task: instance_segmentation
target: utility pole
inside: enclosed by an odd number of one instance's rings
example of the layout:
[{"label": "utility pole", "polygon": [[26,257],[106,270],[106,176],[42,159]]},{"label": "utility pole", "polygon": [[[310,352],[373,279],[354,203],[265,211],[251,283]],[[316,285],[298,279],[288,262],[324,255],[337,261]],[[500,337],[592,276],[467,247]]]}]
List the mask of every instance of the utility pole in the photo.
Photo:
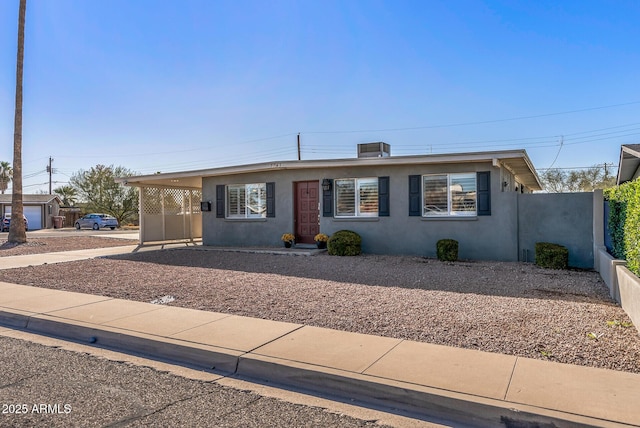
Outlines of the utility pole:
[{"label": "utility pole", "polygon": [[298,160],[301,160],[301,152],[300,137],[300,133],[298,133],[297,136],[297,148]]},{"label": "utility pole", "polygon": [[49,163],[46,169],[49,174],[49,193],[51,196],[52,192],[52,171],[53,171],[52,167],[52,163],[53,161],[52,157],[49,157]]}]

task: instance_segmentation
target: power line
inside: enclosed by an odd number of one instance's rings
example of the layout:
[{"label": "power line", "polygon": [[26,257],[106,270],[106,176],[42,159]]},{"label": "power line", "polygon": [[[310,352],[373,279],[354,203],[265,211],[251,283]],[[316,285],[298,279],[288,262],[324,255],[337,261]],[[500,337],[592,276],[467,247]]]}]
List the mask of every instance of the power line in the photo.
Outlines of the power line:
[{"label": "power line", "polygon": [[[294,159],[296,148],[292,142],[286,142],[284,146],[267,148],[258,151],[254,150],[245,152],[240,155],[228,154],[224,158],[206,159],[201,158],[195,161],[175,162],[168,164],[162,164],[137,170],[139,173],[161,170],[167,172],[187,168],[203,168],[224,165],[231,163],[256,162],[263,160],[273,160],[276,156],[280,161],[282,156],[290,156]],[[516,146],[527,149],[553,147],[558,145],[557,136],[548,135],[546,136],[513,138],[509,139],[481,140],[439,143],[429,143],[430,152],[441,152],[440,148],[449,150],[453,148],[457,150],[464,149],[474,150],[480,146],[484,148]],[[563,145],[572,145],[604,140],[616,139],[640,134],[628,131],[640,130],[640,128],[629,128],[640,123],[632,123],[566,134]],[[301,152],[306,155],[320,154],[324,153],[341,156],[349,156],[352,152],[352,147],[329,147],[325,145],[301,144]],[[427,144],[394,144],[394,153],[413,154],[416,150],[425,151]],[[246,144],[297,135],[297,133],[291,133],[245,141],[237,144]],[[157,154],[169,154],[203,150],[211,150],[211,147],[144,154],[150,156]],[[45,172],[40,171],[24,177],[29,179]],[[125,157],[129,158],[132,154],[125,154],[116,157]],[[616,130],[611,132],[600,132],[608,130]],[[61,173],[57,168],[54,173]],[[62,156],[72,158],[77,156]],[[603,138],[593,138],[600,136]]]},{"label": "power line", "polygon": [[601,165],[600,164],[589,166],[564,167],[546,168],[536,168],[537,171],[560,170],[571,170],[586,169],[590,169],[595,167],[612,168],[616,169],[620,167],[612,163],[605,163]]},{"label": "power line", "polygon": [[[474,148],[480,145],[484,147],[519,146],[534,148],[541,147],[549,147],[558,145],[558,135],[548,135],[544,136],[501,139],[477,140],[457,142],[429,143],[428,145],[431,150],[441,147],[445,147],[449,150],[453,145],[457,148]],[[625,129],[619,128],[628,128],[640,124],[640,123],[633,123],[629,124],[572,133],[564,134],[564,145],[572,145],[604,140],[609,139],[640,135],[640,133],[628,133],[631,131],[640,130],[640,127]],[[407,144],[405,145],[394,145],[394,151],[404,151],[419,148],[425,148],[427,144]],[[305,148],[313,150],[315,152],[333,152],[334,150],[323,145],[306,145]],[[601,131],[611,130],[612,129],[620,129],[612,132],[597,133]],[[610,137],[599,139],[594,139],[599,136],[608,136]],[[493,143],[505,143],[503,144],[491,144]]]},{"label": "power line", "polygon": [[[248,162],[250,161],[255,162],[261,160],[276,160],[283,160],[279,157],[282,155],[287,155],[294,156],[295,148],[292,147],[288,148],[283,148],[276,150],[272,150],[268,149],[263,151],[255,151],[245,156],[229,155],[223,158],[217,158],[213,163],[219,166],[242,163],[244,161]],[[195,168],[200,167],[208,168],[212,166],[212,161],[203,159],[198,161],[191,161],[168,164],[161,165],[157,165],[153,167],[144,168],[138,172],[149,171],[153,171],[154,172],[160,170],[164,172],[168,172],[187,167]]]},{"label": "power line", "polygon": [[46,171],[45,170],[41,170],[33,173],[23,175],[23,179],[26,179],[35,177],[46,173]]},{"label": "power line", "polygon": [[49,183],[47,182],[43,182],[45,183],[40,183],[28,185],[24,185],[23,187],[30,187],[46,185]]},{"label": "power line", "polygon": [[598,138],[594,138],[578,142],[568,143],[564,143],[567,145],[583,144],[596,141],[608,140],[614,138],[619,138],[631,136],[640,135],[640,133],[633,133],[629,134],[625,134],[612,137]]},{"label": "power line", "polygon": [[[235,146],[270,140],[293,136],[298,134],[297,132],[295,133],[290,133],[274,136],[255,139],[242,141],[234,143],[222,143],[225,145],[230,145]],[[205,147],[199,147],[190,149],[166,151],[164,152],[154,152],[153,155],[182,153],[206,150],[211,150],[212,146],[210,145]],[[134,153],[132,154],[128,153],[118,156],[109,156],[115,158],[126,158],[142,156],[148,157],[151,154],[147,153]],[[58,156],[60,158],[94,158],[96,155],[76,155],[72,156],[66,155]]]},{"label": "power line", "polygon": [[302,133],[311,134],[328,134],[351,133],[378,132],[388,132],[405,131],[425,129],[445,128],[454,127],[504,122],[554,116],[589,111],[611,108],[637,104],[640,104],[640,101],[635,101],[631,102],[604,106],[586,108],[567,111],[518,117],[480,121],[464,122],[448,124],[410,127],[380,129],[358,130],[328,131],[308,131]]},{"label": "power line", "polygon": [[556,155],[552,163],[549,168],[550,170],[553,165],[554,165],[557,160],[560,153],[563,147],[564,139],[564,138],[565,137],[561,136],[560,146]]},{"label": "power line", "polygon": [[640,125],[640,122],[636,122],[634,123],[622,125],[619,125],[611,127],[603,128],[598,129],[589,131],[584,131],[575,133],[565,134],[566,135],[576,135],[586,133],[603,131],[605,130],[621,128],[631,126]]}]

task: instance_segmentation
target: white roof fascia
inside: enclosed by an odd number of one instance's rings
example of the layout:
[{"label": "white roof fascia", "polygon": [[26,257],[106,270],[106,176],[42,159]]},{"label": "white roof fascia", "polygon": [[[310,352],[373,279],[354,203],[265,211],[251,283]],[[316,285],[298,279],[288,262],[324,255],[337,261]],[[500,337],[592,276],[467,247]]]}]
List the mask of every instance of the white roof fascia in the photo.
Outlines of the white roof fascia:
[{"label": "white roof fascia", "polygon": [[221,176],[278,170],[299,169],[326,168],[353,167],[358,166],[430,164],[451,163],[478,162],[491,162],[495,165],[496,160],[515,158],[523,158],[538,183],[540,183],[536,173],[527,155],[525,150],[442,154],[395,156],[380,158],[357,158],[339,159],[278,161],[234,166],[222,167],[199,170],[117,178],[116,181],[126,185],[144,182],[148,183],[155,180],[167,180],[184,178]]},{"label": "white roof fascia", "polygon": [[537,171],[530,160],[528,156],[525,151],[523,158],[531,172],[532,172],[535,179],[541,190],[545,189],[544,188],[537,173]]},{"label": "white roof fascia", "polygon": [[[616,179],[616,184],[619,185],[632,179],[640,163],[640,153],[634,148],[638,146],[634,144],[631,148],[627,145],[621,145],[620,156],[618,167],[618,173]],[[625,153],[631,155],[631,158],[625,157]]]}]

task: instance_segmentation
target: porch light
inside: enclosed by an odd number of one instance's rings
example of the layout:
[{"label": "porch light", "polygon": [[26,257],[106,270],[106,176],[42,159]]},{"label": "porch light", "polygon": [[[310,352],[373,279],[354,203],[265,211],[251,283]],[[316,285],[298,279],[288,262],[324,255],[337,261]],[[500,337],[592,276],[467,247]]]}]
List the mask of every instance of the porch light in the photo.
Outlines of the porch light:
[{"label": "porch light", "polygon": [[325,191],[330,191],[332,186],[331,180],[327,179],[323,179],[322,184],[322,189]]}]

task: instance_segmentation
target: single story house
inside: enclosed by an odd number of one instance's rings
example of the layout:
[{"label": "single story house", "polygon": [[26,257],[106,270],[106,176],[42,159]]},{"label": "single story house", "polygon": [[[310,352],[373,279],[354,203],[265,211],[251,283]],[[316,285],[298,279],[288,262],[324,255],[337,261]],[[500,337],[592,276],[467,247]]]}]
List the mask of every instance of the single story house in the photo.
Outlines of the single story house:
[{"label": "single story house", "polygon": [[640,176],[640,144],[627,144],[621,146],[619,166],[616,185],[622,184],[628,181],[632,181]]},{"label": "single story house", "polygon": [[363,252],[383,254],[409,254],[435,256],[436,241],[444,238],[457,239],[460,244],[460,257],[470,259],[519,260],[519,238],[518,196],[542,189],[541,183],[525,150],[514,150],[404,156],[390,156],[389,146],[383,142],[358,146],[358,157],[349,159],[305,160],[273,162],[123,178],[119,179],[122,183],[140,188],[141,242],[201,237],[204,246],[282,246],[280,238],[283,233],[295,233],[297,244],[312,244],[317,233],[331,234],[342,229],[354,230],[363,237]]},{"label": "single story house", "polygon": [[[56,195],[44,194],[23,194],[23,209],[29,225],[29,230],[35,230],[47,228],[53,228],[53,216],[57,216],[59,212],[62,203],[60,198]],[[11,213],[12,203],[12,194],[0,194],[0,211],[2,215]]]}]

